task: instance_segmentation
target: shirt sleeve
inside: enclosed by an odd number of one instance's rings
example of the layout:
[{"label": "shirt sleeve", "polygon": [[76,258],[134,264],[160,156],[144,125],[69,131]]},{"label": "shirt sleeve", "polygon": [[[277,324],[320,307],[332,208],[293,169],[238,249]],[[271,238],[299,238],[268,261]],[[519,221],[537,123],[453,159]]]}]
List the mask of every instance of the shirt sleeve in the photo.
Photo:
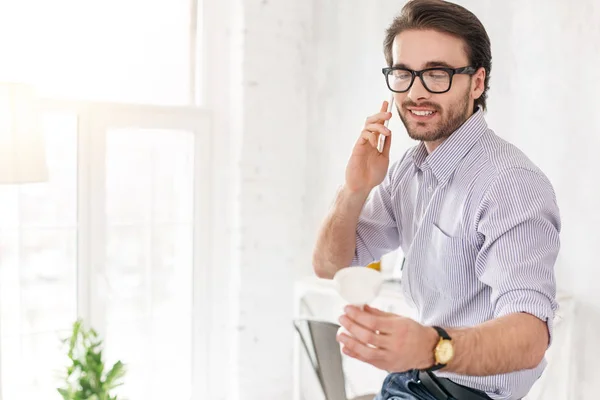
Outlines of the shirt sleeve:
[{"label": "shirt sleeve", "polygon": [[491,300],[497,317],[520,312],[528,313],[547,323],[550,340],[552,340],[553,319],[558,306],[556,300],[556,285],[554,268],[560,246],[559,235],[561,227],[559,211],[551,183],[540,173],[523,169],[513,169],[503,172],[489,188],[484,196],[480,210],[477,231],[484,239],[477,261],[477,272],[480,280],[492,288]]},{"label": "shirt sleeve", "polygon": [[398,162],[389,169],[383,182],[372,191],[370,196],[363,208],[358,221],[356,236],[356,248],[354,257],[352,261],[352,266],[365,266],[375,261],[379,261],[383,255],[398,248],[400,235],[397,221],[397,217],[394,213],[393,204],[394,171],[398,165]]}]

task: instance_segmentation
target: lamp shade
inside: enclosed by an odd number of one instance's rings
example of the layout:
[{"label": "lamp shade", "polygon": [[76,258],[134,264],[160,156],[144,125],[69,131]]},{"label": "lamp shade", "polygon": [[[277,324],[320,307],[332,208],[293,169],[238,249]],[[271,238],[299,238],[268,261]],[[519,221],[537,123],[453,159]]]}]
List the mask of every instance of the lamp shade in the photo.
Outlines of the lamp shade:
[{"label": "lamp shade", "polygon": [[41,114],[37,97],[32,87],[23,84],[11,83],[2,83],[0,87],[0,184],[44,182],[48,180],[48,173],[41,119]]}]

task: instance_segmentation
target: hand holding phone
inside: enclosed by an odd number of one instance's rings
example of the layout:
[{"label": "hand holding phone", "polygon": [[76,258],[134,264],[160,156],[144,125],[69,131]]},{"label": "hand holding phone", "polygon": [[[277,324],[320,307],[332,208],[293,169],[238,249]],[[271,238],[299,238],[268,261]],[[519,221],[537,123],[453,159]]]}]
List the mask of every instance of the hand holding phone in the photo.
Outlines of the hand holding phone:
[{"label": "hand holding phone", "polygon": [[[376,186],[382,182],[387,172],[389,164],[389,154],[391,145],[391,132],[386,126],[392,115],[391,111],[393,102],[393,97],[391,102],[383,101],[379,112],[368,117],[365,122],[363,129],[354,147],[346,168],[346,188],[353,192],[359,192],[362,194],[367,194]],[[386,142],[386,136],[390,137]]]}]

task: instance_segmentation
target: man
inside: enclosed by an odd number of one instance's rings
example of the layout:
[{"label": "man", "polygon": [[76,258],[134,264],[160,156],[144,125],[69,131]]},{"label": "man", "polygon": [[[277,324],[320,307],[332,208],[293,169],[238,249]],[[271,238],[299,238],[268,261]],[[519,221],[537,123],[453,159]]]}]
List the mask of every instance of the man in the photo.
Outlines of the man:
[{"label": "man", "polygon": [[[559,249],[560,217],[552,185],[542,172],[517,148],[498,137],[487,127],[484,117],[491,66],[490,40],[480,21],[465,8],[440,0],[416,0],[409,2],[388,29],[384,45],[387,67],[383,70],[388,87],[393,92],[397,110],[411,138],[421,141],[388,169],[392,135],[383,122],[391,118],[385,101],[380,112],[368,117],[347,165],[345,183],[320,231],[313,258],[315,273],[329,279],[342,267],[367,265],[399,247],[405,255],[402,290],[418,312],[418,321],[370,308],[347,307],[339,321],[350,334],[338,334],[345,354],[390,372],[377,399],[523,399],[545,368],[544,354],[551,342],[553,317],[556,310],[554,265]],[[379,134],[387,137],[382,153],[377,150]]]}]

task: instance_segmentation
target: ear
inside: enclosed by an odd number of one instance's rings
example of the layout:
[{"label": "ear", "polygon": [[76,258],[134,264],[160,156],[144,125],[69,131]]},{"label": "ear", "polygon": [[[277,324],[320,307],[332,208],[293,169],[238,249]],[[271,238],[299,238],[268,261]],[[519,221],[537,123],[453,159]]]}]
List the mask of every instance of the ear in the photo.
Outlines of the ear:
[{"label": "ear", "polygon": [[485,68],[481,67],[472,75],[471,95],[474,99],[478,99],[483,93],[485,89],[485,83],[486,73]]}]

